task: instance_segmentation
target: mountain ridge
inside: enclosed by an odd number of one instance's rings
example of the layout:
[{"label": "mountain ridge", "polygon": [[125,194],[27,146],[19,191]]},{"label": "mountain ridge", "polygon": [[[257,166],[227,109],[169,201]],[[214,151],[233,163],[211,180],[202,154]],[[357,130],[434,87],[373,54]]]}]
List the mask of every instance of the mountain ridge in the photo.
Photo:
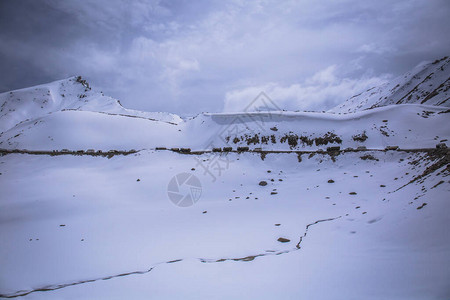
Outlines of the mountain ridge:
[{"label": "mountain ridge", "polygon": [[433,62],[425,63],[421,63],[412,70],[384,84],[369,89],[348,99],[339,105],[329,110],[328,112],[343,113],[350,113],[382,106],[398,104],[423,104],[450,107],[450,58],[446,56]]}]

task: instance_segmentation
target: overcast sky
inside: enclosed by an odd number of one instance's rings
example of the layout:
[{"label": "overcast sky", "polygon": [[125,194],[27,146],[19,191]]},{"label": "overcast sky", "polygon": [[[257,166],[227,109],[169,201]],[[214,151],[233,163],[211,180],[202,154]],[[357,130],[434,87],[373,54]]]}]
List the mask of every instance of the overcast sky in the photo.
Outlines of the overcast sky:
[{"label": "overcast sky", "polygon": [[230,1],[176,0],[172,1],[138,0],[0,0],[0,92],[48,82],[76,75],[86,77],[93,87],[121,100],[125,107],[150,111],[168,111],[185,115],[205,111],[214,112],[239,110],[246,106],[260,91],[264,91],[282,108],[293,110],[320,110],[329,108],[357,93],[407,71],[424,60],[432,60],[450,54],[450,0],[344,0],[252,1],[236,0]]}]

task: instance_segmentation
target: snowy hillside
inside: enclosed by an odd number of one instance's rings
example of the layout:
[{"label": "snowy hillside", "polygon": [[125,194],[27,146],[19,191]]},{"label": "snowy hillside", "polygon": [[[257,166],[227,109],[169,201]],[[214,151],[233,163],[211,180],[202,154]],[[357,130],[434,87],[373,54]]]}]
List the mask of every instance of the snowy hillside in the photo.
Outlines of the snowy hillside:
[{"label": "snowy hillside", "polygon": [[0,95],[0,298],[41,299],[449,299],[450,265],[450,236],[447,229],[450,224],[450,151],[446,146],[450,138],[450,113],[448,97],[448,58],[419,68],[403,78],[349,100],[332,113],[272,111],[268,112],[200,114],[185,121],[173,114],[140,112],[123,108],[118,101],[95,91],[81,78],[73,78]]},{"label": "snowy hillside", "polygon": [[73,77],[71,78],[50,83],[0,94],[0,132],[5,131],[24,121],[33,120],[47,115],[51,113],[63,110],[92,111],[120,115],[125,115],[157,120],[173,123],[177,123],[182,120],[177,115],[166,113],[153,113],[136,111],[123,108],[118,100],[106,96],[101,92],[94,91],[89,85],[89,83],[80,77]]},{"label": "snowy hillside", "polygon": [[409,103],[444,106],[450,108],[450,58],[445,57],[431,63],[421,64],[411,71],[385,84],[370,89],[349,99],[340,105],[330,110],[330,112],[348,113],[372,108],[394,104],[405,104]]},{"label": "snowy hillside", "polygon": [[[442,125],[448,123],[450,114],[448,109],[434,106],[413,105],[381,107],[379,108],[348,115],[341,115],[322,113],[272,112],[221,114],[200,114],[195,118],[182,122],[177,125],[145,119],[103,114],[87,111],[63,111],[50,114],[20,124],[0,135],[0,148],[11,149],[46,150],[59,150],[63,149],[78,150],[96,149],[106,151],[110,150],[151,149],[158,147],[187,147],[193,150],[210,150],[214,147],[230,146],[236,149],[241,146],[247,146],[251,149],[296,151],[325,149],[330,146],[338,146],[343,148],[364,146],[371,149],[383,149],[387,146],[398,146],[405,149],[422,148],[434,148],[437,143],[450,137],[450,128]],[[428,129],[433,127],[433,135]]]}]

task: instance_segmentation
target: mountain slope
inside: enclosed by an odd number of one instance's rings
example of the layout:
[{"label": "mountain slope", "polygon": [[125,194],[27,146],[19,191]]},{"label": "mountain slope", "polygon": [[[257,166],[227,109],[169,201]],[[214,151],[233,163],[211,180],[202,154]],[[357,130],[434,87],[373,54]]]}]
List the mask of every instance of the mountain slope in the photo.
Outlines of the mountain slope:
[{"label": "mountain slope", "polygon": [[347,113],[383,106],[395,104],[410,104],[412,103],[450,107],[450,58],[445,57],[431,63],[421,64],[408,73],[380,86],[372,88],[347,100],[343,103],[332,109],[328,112]]},{"label": "mountain slope", "polygon": [[0,94],[0,132],[4,132],[10,129],[22,121],[31,121],[51,113],[64,110],[72,110],[101,112],[113,114],[119,114],[156,120],[173,123],[175,124],[181,122],[181,118],[176,115],[168,113],[150,112],[143,112],[123,108],[118,100],[104,95],[103,93],[92,90],[88,83],[79,76],[32,87],[13,91]]}]

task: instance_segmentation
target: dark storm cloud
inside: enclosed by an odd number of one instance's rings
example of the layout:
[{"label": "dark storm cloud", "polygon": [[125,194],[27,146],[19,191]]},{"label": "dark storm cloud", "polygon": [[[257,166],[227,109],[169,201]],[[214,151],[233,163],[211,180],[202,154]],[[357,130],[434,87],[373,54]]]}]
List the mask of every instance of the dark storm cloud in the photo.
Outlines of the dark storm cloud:
[{"label": "dark storm cloud", "polygon": [[263,89],[282,106],[289,109],[325,109],[364,89],[407,71],[420,62],[449,54],[450,2],[442,0],[363,1],[359,0],[291,1],[186,1],[64,0],[0,0],[0,90],[4,91],[55,80],[78,74],[85,76],[93,86],[121,100],[128,107],[146,110],[166,110],[184,114],[204,111],[239,110]]}]

